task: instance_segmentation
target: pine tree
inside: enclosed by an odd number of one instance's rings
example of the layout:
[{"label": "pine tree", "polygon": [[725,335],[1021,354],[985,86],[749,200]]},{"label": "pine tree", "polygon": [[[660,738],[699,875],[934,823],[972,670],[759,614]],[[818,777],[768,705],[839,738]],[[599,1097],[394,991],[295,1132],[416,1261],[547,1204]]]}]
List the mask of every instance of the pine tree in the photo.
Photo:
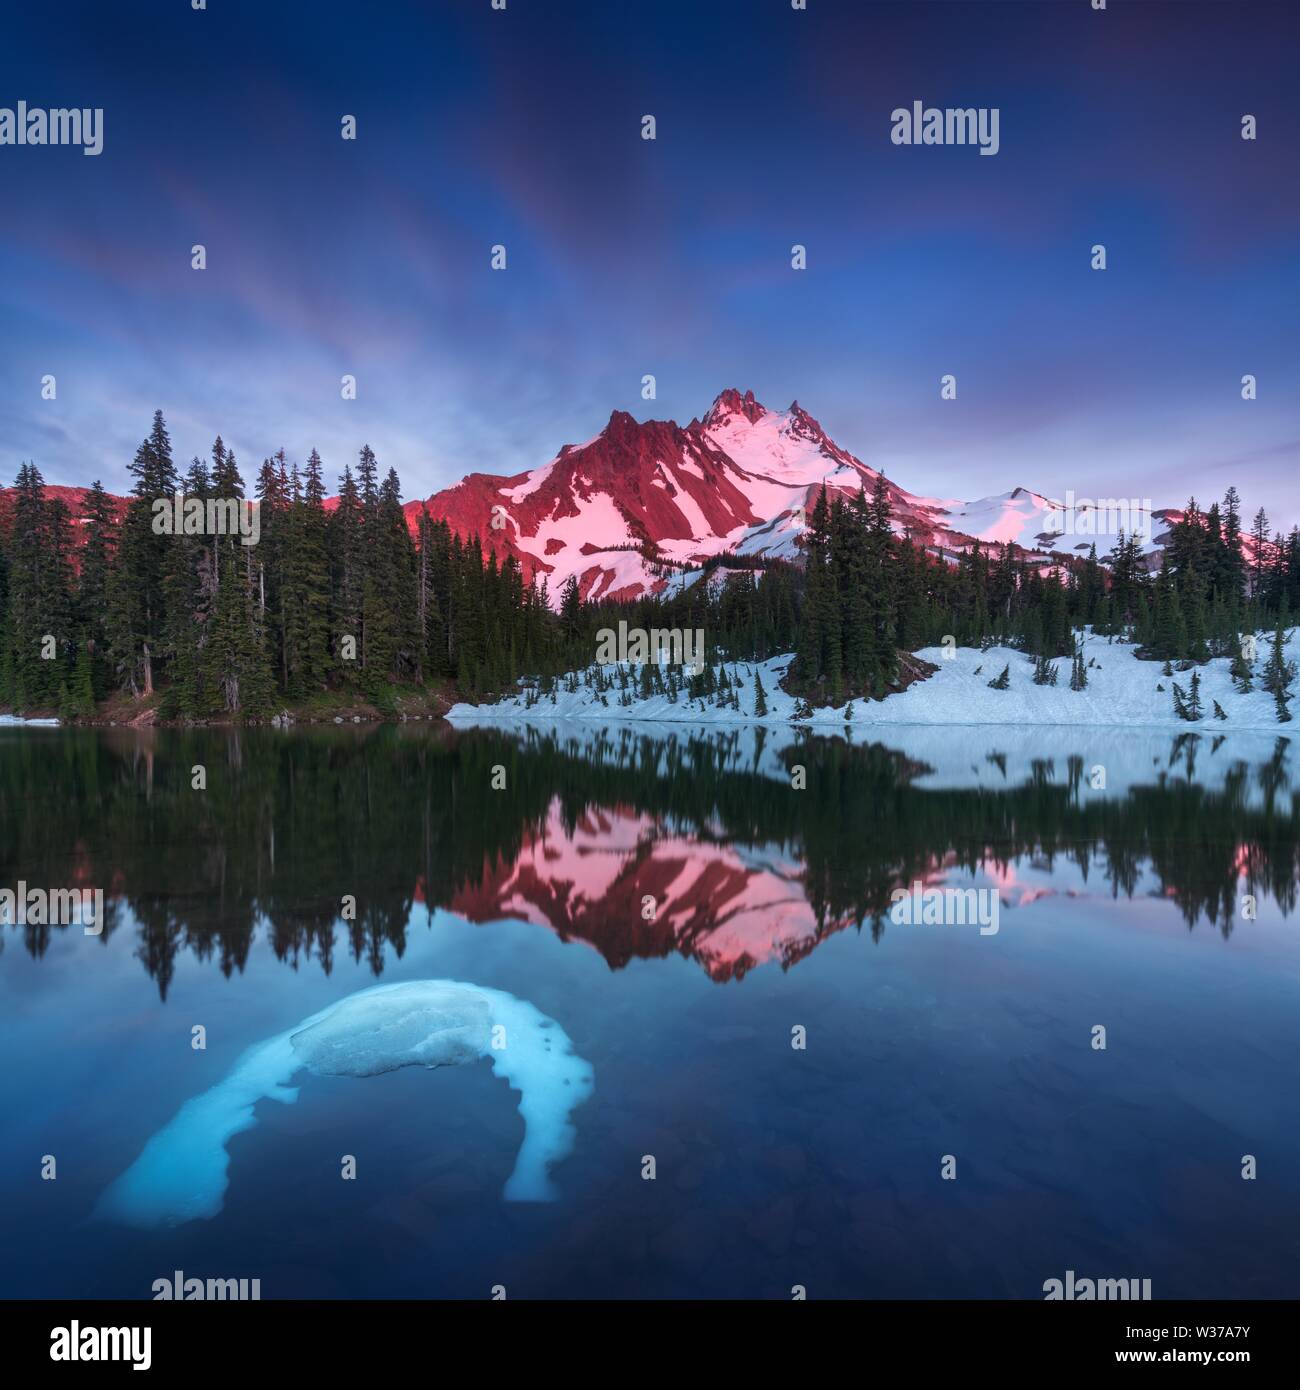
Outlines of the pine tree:
[{"label": "pine tree", "polygon": [[1250,596],[1258,601],[1264,593],[1265,581],[1271,562],[1271,548],[1269,522],[1265,510],[1261,507],[1257,512],[1252,524],[1251,535],[1253,555],[1250,570]]},{"label": "pine tree", "polygon": [[1240,642],[1238,640],[1230,669],[1230,673],[1234,687],[1241,693],[1250,693],[1253,689],[1252,679],[1253,675],[1251,665],[1246,659]]},{"label": "pine tree", "polygon": [[1287,659],[1285,654],[1286,634],[1285,627],[1287,614],[1284,607],[1279,615],[1273,636],[1270,654],[1261,682],[1262,688],[1274,696],[1278,722],[1290,722],[1289,702],[1297,672],[1296,662]]},{"label": "pine tree", "polygon": [[766,717],[769,712],[766,697],[766,693],[761,680],[761,676],[756,670],[755,675],[755,707],[754,712],[757,717]]},{"label": "pine tree", "polygon": [[1181,607],[1184,615],[1186,636],[1185,654],[1188,660],[1200,662],[1208,659],[1210,654],[1207,643],[1207,619],[1205,603],[1205,586],[1195,564],[1189,563],[1181,584]]},{"label": "pine tree", "polygon": [[573,647],[578,641],[582,625],[581,621],[582,601],[577,576],[570,576],[562,586],[559,612],[562,636],[566,644]]},{"label": "pine tree", "polygon": [[1240,514],[1240,500],[1235,487],[1229,486],[1225,494],[1222,511],[1222,539],[1221,556],[1216,577],[1216,588],[1230,607],[1236,607],[1242,600],[1244,587],[1245,571]]},{"label": "pine tree", "polygon": [[[187,506],[202,504],[205,508],[203,525],[192,528],[187,517],[183,533],[168,536],[168,548],[163,572],[164,622],[159,651],[165,656],[170,682],[157,709],[161,718],[193,720],[213,712],[214,699],[204,682],[204,653],[208,641],[216,587],[216,555],[213,541],[206,533],[206,503],[215,496],[208,465],[194,457],[181,483]],[[215,472],[224,477],[226,452],[220,436],[214,442],[212,453]]]},{"label": "pine tree", "polygon": [[103,698],[109,690],[111,669],[108,654],[107,612],[110,575],[116,560],[118,529],[113,502],[97,478],[92,484],[85,501],[85,542],[80,555],[80,569],[76,588],[75,609],[79,652],[87,650],[93,701]]},{"label": "pine tree", "polygon": [[333,588],[335,596],[333,632],[333,651],[335,662],[348,681],[356,682],[360,671],[362,611],[365,576],[365,550],[361,502],[350,466],[345,465],[340,484],[338,504],[329,520],[329,552],[334,559]]},{"label": "pine tree", "polygon": [[[253,548],[242,545],[238,537],[227,534],[212,537],[215,579],[215,597],[203,654],[203,684],[211,693],[218,711],[252,718],[268,714],[273,706],[274,684],[271,667],[268,625],[260,587],[248,551]],[[215,497],[243,499],[244,487],[233,452],[215,450],[212,489]]]},{"label": "pine tree", "polygon": [[118,562],[112,573],[108,596],[108,630],[114,665],[123,685],[134,694],[151,695],[163,664],[160,654],[167,622],[165,578],[171,558],[171,536],[154,525],[159,513],[154,503],[170,502],[176,492],[178,479],[172,459],[170,440],[161,411],[155,411],[151,432],[141,445],[129,470],[135,480],[120,537]]},{"label": "pine tree", "polygon": [[1171,566],[1166,556],[1162,563],[1156,586],[1154,621],[1154,629],[1150,643],[1151,655],[1162,660],[1182,660],[1187,656],[1188,637],[1177,587],[1174,582]]},{"label": "pine tree", "polygon": [[94,714],[95,704],[95,693],[93,680],[91,652],[88,643],[84,641],[78,647],[71,689],[71,713],[80,716],[88,716]]},{"label": "pine tree", "polygon": [[1136,536],[1127,536],[1121,531],[1108,557],[1108,562],[1111,575],[1111,593],[1113,614],[1121,627],[1129,627],[1137,621],[1140,610],[1140,599],[1144,585],[1145,567],[1141,549]]},{"label": "pine tree", "polygon": [[317,451],[313,448],[306,464],[305,481],[300,481],[296,467],[291,471],[289,493],[288,551],[284,576],[284,597],[285,691],[295,699],[324,689],[330,676],[330,608],[331,592],[328,540],[329,522],[324,507],[325,493],[322,464]]},{"label": "pine tree", "polygon": [[1070,685],[1072,691],[1081,691],[1086,688],[1088,683],[1086,669],[1084,661],[1082,644],[1080,643],[1075,653],[1072,664],[1072,671]]},{"label": "pine tree", "polygon": [[1189,721],[1193,718],[1188,707],[1186,694],[1176,681],[1172,683],[1173,702],[1175,714],[1180,720]]},{"label": "pine tree", "polygon": [[7,614],[4,634],[7,650],[3,674],[11,703],[20,710],[56,708],[72,667],[73,617],[70,524],[64,503],[46,498],[44,480],[35,464],[22,464],[14,483],[13,535],[7,563]]},{"label": "pine tree", "polygon": [[294,520],[291,510],[292,485],[285,453],[281,448],[274,457],[263,460],[255,485],[259,525],[259,542],[251,556],[251,583],[260,623],[265,629],[270,663],[282,690],[289,689],[288,607],[292,605],[293,595],[285,595],[289,582],[290,550]]},{"label": "pine tree", "polygon": [[[804,604],[799,626],[799,645],[796,663],[798,678],[805,687],[810,687],[823,680],[828,670],[827,648],[831,640],[831,616],[836,607],[835,582],[830,566],[830,509],[824,485],[819,492],[805,536]],[[834,633],[835,640],[838,660],[838,633]]]},{"label": "pine tree", "polygon": [[[400,483],[395,472],[390,469],[371,507],[365,507],[367,565],[362,594],[363,666],[365,687],[372,698],[380,698],[388,683],[412,675],[417,665],[415,554],[400,497]],[[364,485],[366,471],[374,467],[374,455],[364,448],[359,473]]]}]

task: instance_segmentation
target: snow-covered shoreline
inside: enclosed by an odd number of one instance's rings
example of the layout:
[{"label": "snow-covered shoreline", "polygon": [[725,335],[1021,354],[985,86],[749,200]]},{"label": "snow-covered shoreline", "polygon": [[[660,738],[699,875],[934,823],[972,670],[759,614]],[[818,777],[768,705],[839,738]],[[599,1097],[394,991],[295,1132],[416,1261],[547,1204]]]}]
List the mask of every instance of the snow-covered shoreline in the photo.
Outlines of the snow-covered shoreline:
[{"label": "snow-covered shoreline", "polygon": [[[1218,733],[1249,730],[1287,734],[1300,723],[1279,723],[1273,696],[1258,687],[1271,640],[1261,633],[1253,691],[1244,694],[1235,688],[1226,656],[1168,677],[1161,663],[1137,659],[1135,645],[1089,633],[1081,634],[1088,685],[1080,691],[1070,690],[1070,659],[1059,658],[1056,686],[1033,684],[1033,659],[1013,648],[959,648],[949,657],[939,648],[922,649],[916,655],[938,667],[934,675],[880,701],[858,701],[796,717],[797,700],[780,689],[780,681],[793,658],[789,653],[763,662],[725,662],[729,683],[740,677],[734,692],[739,709],[723,706],[716,695],[690,701],[682,690],[674,703],[666,694],[640,699],[634,668],[628,666],[628,692],[620,689],[620,667],[591,668],[558,680],[553,695],[527,691],[486,705],[456,704],[445,716],[452,722],[583,720],[660,723],[798,725],[826,731],[895,725],[1153,728],[1181,732],[1202,729]],[[1174,681],[1186,692],[1196,671],[1203,714],[1199,721],[1182,720],[1174,710]],[[1285,648],[1287,659],[1300,662],[1300,631],[1290,632]],[[756,715],[757,678],[761,680],[767,713]],[[1010,686],[1002,691],[989,687],[1007,666]],[[597,670],[614,683],[603,694],[594,687]],[[1215,716],[1216,701],[1226,717]]]}]

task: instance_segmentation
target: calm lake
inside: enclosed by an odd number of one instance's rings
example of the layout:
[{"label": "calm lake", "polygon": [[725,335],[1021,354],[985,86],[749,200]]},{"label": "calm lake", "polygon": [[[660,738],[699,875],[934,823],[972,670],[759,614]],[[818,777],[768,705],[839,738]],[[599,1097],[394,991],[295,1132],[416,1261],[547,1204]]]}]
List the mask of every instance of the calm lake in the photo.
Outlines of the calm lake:
[{"label": "calm lake", "polygon": [[[1049,1278],[1149,1278],[1154,1298],[1300,1297],[1300,1023],[1295,746],[1280,738],[1056,729],[908,728],[871,743],[738,727],[464,726],[418,724],[277,732],[0,729],[0,888],[101,888],[104,926],[0,925],[0,1296],[148,1297],[160,1277],[260,1278],[262,1297],[571,1297],[872,1297],[1040,1298]],[[572,1110],[572,1151],[552,1168],[556,1201],[502,1200],[525,1130],[517,1096],[485,1060],[362,1076],[297,1073],[297,1097],[262,1098],[229,1144],[229,1182],[215,1215],[142,1231],[97,1210],[104,1192],[186,1102],[223,1082],[246,1051],[370,985],[453,980],[507,992],[554,1020],[595,1074],[590,1096]],[[914,900],[979,903],[966,920],[899,920],[893,892],[916,885]]]}]

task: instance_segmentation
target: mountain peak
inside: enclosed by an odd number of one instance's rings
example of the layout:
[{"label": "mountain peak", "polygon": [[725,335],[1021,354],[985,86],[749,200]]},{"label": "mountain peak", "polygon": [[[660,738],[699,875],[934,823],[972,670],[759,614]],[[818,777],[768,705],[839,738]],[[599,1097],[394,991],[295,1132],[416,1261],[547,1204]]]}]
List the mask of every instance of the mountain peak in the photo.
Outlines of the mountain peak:
[{"label": "mountain peak", "polygon": [[734,388],[727,388],[718,395],[704,418],[703,424],[705,428],[715,427],[722,424],[735,415],[740,414],[754,424],[767,413],[765,407],[755,399],[753,392],[749,390],[742,394]]},{"label": "mountain peak", "polygon": [[787,413],[793,422],[815,437],[826,438],[819,422],[801,407],[796,399],[791,404]]},{"label": "mountain peak", "polygon": [[654,429],[654,421],[640,422],[627,411],[615,409],[611,413],[609,419],[595,443],[603,442],[606,446],[625,447],[635,447],[638,439]]}]

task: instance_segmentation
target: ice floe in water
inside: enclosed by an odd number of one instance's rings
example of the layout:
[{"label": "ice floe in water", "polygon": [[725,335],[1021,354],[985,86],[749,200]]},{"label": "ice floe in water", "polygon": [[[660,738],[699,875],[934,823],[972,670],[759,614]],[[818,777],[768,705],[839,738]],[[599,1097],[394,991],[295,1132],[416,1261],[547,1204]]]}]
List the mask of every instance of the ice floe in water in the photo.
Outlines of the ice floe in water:
[{"label": "ice floe in water", "polygon": [[172,1225],[215,1216],[222,1209],[229,1163],[226,1147],[231,1137],[255,1125],[255,1105],[264,1098],[292,1104],[299,1092],[288,1084],[302,1068],[319,1075],[366,1077],[408,1066],[437,1067],[490,1059],[494,1072],[520,1093],[519,1110],[525,1122],[525,1136],[503,1194],[508,1201],[545,1201],[557,1196],[548,1171],[571,1151],[574,1134],[569,1115],[591,1093],[594,1073],[559,1025],[528,1003],[505,992],[443,979],[378,986],[352,994],[284,1032],[247,1050],[229,1075],[208,1091],[186,1102],[169,1124],[150,1138],[140,1156],[101,1196],[99,1215],[137,1227]]}]

